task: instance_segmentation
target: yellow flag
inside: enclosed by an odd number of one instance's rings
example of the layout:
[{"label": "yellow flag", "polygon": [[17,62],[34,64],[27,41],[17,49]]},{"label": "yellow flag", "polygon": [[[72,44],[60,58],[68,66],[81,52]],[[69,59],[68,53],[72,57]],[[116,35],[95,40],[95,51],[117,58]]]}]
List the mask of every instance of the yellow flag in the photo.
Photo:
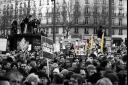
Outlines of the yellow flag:
[{"label": "yellow flag", "polygon": [[88,44],[86,40],[85,45],[85,53],[87,53],[88,48]]},{"label": "yellow flag", "polygon": [[100,44],[101,48],[101,52],[103,52],[104,44],[104,34],[103,32],[102,37]]},{"label": "yellow flag", "polygon": [[92,34],[90,42],[90,49],[94,48],[93,47],[94,40],[93,39],[93,34]]}]

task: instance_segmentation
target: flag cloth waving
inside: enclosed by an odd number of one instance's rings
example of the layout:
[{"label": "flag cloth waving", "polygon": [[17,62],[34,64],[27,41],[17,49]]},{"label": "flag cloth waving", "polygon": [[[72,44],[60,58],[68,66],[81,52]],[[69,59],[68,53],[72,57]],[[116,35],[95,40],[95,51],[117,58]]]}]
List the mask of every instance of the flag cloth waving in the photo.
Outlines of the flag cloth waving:
[{"label": "flag cloth waving", "polygon": [[104,34],[103,32],[102,37],[100,44],[101,48],[101,52],[103,52],[104,44]]},{"label": "flag cloth waving", "polygon": [[93,34],[92,34],[90,42],[90,49],[94,48],[93,47],[94,42],[93,38]]}]

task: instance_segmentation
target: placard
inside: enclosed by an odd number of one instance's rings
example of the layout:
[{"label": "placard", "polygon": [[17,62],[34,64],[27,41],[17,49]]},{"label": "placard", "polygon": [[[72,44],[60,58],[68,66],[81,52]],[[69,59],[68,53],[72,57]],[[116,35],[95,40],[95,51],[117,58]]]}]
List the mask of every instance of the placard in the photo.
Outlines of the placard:
[{"label": "placard", "polygon": [[50,39],[46,37],[42,36],[41,37],[41,44],[42,50],[43,54],[42,52],[43,56],[44,57],[52,59],[53,57],[53,53],[54,49],[53,44],[53,40]]},{"label": "placard", "polygon": [[6,51],[7,43],[7,39],[0,38],[0,51]]}]

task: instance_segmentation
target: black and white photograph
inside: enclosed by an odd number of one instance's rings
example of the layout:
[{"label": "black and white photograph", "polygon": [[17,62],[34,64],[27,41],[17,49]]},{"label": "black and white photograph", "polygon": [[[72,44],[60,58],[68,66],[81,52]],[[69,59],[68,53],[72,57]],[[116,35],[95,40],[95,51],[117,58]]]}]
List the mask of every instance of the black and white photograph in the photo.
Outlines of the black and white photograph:
[{"label": "black and white photograph", "polygon": [[0,0],[0,85],[127,85],[127,0]]}]

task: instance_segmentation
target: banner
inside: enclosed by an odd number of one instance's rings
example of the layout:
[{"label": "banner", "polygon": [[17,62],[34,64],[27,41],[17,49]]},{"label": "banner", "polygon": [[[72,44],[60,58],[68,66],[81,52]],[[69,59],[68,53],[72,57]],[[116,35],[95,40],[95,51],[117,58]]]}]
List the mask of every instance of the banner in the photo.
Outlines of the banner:
[{"label": "banner", "polygon": [[42,36],[41,37],[41,42],[42,52],[42,56],[48,58],[52,59],[53,57],[53,53],[54,49],[53,44],[53,40],[50,39],[46,37]]},{"label": "banner", "polygon": [[6,51],[7,43],[7,39],[5,39],[1,38],[0,41],[0,51]]},{"label": "banner", "polygon": [[27,39],[23,38],[22,38],[20,42],[18,42],[18,48],[23,51],[23,52],[27,50],[29,46],[29,42],[25,40]]}]

